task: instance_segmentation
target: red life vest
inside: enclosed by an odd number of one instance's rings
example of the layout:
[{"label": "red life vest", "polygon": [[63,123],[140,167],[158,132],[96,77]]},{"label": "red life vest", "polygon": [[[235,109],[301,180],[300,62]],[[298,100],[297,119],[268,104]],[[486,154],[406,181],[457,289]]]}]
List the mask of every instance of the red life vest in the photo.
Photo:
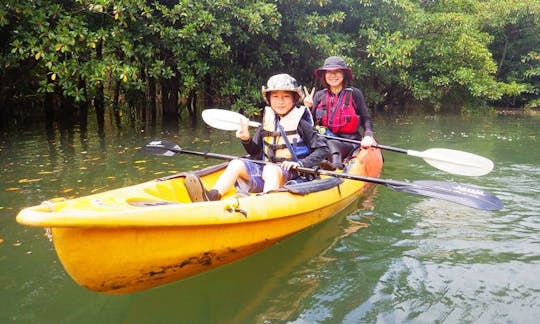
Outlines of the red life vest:
[{"label": "red life vest", "polygon": [[357,133],[360,121],[360,117],[356,113],[354,100],[352,100],[352,88],[345,88],[340,93],[337,99],[329,93],[328,89],[324,89],[325,93],[324,98],[321,100],[316,108],[315,113],[316,124],[324,126],[334,134],[352,134]]}]

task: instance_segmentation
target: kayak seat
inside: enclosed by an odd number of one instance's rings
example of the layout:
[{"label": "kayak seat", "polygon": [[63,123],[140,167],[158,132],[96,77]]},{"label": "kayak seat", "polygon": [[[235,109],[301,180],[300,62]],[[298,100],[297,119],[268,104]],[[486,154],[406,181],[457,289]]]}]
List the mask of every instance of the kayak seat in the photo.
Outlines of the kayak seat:
[{"label": "kayak seat", "polygon": [[228,162],[227,162],[216,165],[213,165],[200,170],[193,171],[187,172],[183,172],[168,176],[159,178],[155,181],[167,181],[172,179],[181,178],[185,178],[188,174],[195,173],[197,176],[202,177],[213,173],[225,168],[228,164]]},{"label": "kayak seat", "polygon": [[[147,193],[162,197],[162,198],[169,199],[175,202],[184,203],[189,203],[195,201],[190,198],[188,190],[187,191],[185,180],[188,175],[193,174],[197,175],[199,177],[203,177],[218,172],[226,167],[228,163],[222,163],[217,165],[213,165],[200,170],[179,173],[172,175],[156,179],[156,189],[158,186],[161,190],[145,190]],[[196,200],[202,200],[203,196],[196,198]],[[167,186],[169,190],[166,190]]]}]

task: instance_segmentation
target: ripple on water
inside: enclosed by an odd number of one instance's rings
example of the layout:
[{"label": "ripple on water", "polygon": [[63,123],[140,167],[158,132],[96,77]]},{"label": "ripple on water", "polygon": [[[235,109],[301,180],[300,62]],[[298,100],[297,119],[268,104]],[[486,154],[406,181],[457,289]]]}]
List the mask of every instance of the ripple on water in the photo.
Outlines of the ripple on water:
[{"label": "ripple on water", "polygon": [[369,299],[350,311],[345,318],[345,322],[358,322],[367,321],[372,322],[391,323],[411,321],[421,323],[443,322],[450,323],[475,322],[480,323],[521,322],[534,323],[539,313],[540,302],[535,296],[540,288],[540,284],[530,285],[531,277],[538,267],[538,263],[525,265],[517,261],[510,261],[503,264],[464,264],[460,266],[421,261],[415,258],[403,257],[394,261],[386,273],[382,276]]}]

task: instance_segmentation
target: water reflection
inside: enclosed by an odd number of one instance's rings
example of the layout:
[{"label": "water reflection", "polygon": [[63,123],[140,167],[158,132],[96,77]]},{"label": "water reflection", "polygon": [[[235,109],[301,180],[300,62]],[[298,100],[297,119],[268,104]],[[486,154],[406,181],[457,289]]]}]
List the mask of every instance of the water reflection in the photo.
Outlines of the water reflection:
[{"label": "water reflection", "polygon": [[460,177],[435,170],[424,162],[401,154],[385,153],[384,177],[394,179],[451,181],[471,183],[493,193],[503,201],[505,209],[495,212],[479,211],[444,201],[398,192],[379,185],[365,205],[358,206],[258,254],[196,277],[139,293],[121,296],[108,296],[90,292],[76,285],[65,273],[42,230],[24,227],[15,223],[14,217],[20,208],[59,196],[72,197],[138,183],[176,172],[201,168],[220,162],[184,155],[165,158],[141,154],[138,148],[155,138],[169,139],[188,149],[229,154],[244,154],[233,133],[214,130],[201,124],[191,125],[187,122],[176,128],[133,125],[118,132],[109,120],[99,128],[90,117],[88,128],[59,129],[59,125],[35,127],[2,137],[0,144],[0,239],[0,305],[0,322],[221,322],[238,323],[325,322],[329,323],[388,322],[493,322],[534,323],[540,315],[538,270],[540,237],[539,166],[540,147],[538,141],[539,118],[468,116],[377,116],[375,123],[378,141],[387,145],[420,150],[439,147],[470,151],[495,161],[495,171],[483,177]]}]

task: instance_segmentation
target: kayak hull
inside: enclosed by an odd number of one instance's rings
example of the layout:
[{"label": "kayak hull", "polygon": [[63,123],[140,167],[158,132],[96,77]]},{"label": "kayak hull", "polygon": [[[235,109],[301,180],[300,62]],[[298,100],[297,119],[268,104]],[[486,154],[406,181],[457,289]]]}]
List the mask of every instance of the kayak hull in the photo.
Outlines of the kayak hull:
[{"label": "kayak hull", "polygon": [[[31,226],[50,228],[55,249],[67,273],[80,285],[90,290],[111,294],[121,294],[134,292],[165,284],[198,274],[258,252],[280,240],[330,217],[351,204],[369,187],[368,183],[355,180],[343,180],[338,186],[301,195],[287,191],[275,192],[263,195],[240,196],[234,192],[230,192],[217,202],[191,203],[183,184],[184,176],[177,176],[69,200],[52,200],[40,205],[23,209],[16,218],[19,223]],[[374,177],[379,176],[382,166],[382,159],[379,149],[364,150],[348,164],[346,172],[353,174]],[[199,171],[201,179],[207,187],[211,186],[223,170],[220,166]]]}]

